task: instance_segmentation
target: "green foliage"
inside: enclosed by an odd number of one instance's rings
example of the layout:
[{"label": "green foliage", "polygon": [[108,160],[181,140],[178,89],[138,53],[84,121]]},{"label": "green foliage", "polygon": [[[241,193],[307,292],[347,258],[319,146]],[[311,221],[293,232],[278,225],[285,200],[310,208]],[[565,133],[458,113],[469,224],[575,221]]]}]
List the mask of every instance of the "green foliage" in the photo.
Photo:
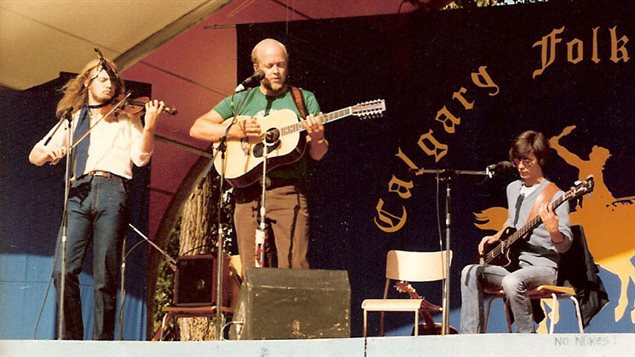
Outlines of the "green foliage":
[{"label": "green foliage", "polygon": [[[160,327],[163,314],[160,309],[173,301],[174,272],[175,272],[166,259],[161,258],[158,268],[158,274],[155,289],[153,309],[152,313],[153,319],[153,327],[152,331],[156,331]],[[167,241],[166,253],[172,257],[178,256],[179,251],[180,217],[176,223],[174,228]]]},{"label": "green foliage", "polygon": [[[153,315],[153,331],[156,331],[160,326],[163,315],[161,311],[162,307],[170,304],[173,300],[175,271],[165,259],[161,258],[158,268],[158,272],[154,295]],[[212,172],[209,178],[211,187],[209,191],[212,195],[209,199],[211,203],[206,210],[205,215],[206,219],[210,222],[209,234],[206,234],[205,247],[194,247],[204,252],[213,254],[215,251],[217,236],[217,215],[218,199],[216,194],[219,189],[219,176]],[[221,220],[222,232],[224,239],[224,250],[231,253],[233,248],[232,242],[234,237],[233,214],[233,201],[231,198],[232,189],[225,184],[224,189],[226,199],[223,203],[220,220]],[[175,258],[180,255],[180,241],[182,217],[179,217],[166,243],[166,251],[170,256]]]}]

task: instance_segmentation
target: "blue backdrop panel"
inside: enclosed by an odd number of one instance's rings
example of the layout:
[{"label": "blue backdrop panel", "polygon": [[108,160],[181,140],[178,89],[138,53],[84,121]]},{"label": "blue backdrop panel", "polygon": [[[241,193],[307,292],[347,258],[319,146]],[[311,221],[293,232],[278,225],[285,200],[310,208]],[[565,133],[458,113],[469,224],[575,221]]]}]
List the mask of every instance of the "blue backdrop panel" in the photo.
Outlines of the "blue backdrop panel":
[{"label": "blue backdrop panel", "polygon": [[[48,83],[19,92],[0,88],[0,151],[3,163],[0,167],[0,213],[0,302],[0,339],[51,339],[56,337],[56,290],[50,282],[57,234],[61,220],[64,190],[64,163],[55,166],[47,165],[39,168],[29,164],[28,155],[33,145],[44,136],[55,123],[55,106],[61,95],[59,88],[74,75],[63,72],[59,78]],[[146,270],[145,244],[128,257],[126,276],[127,295],[123,325],[125,340],[142,340],[146,338],[145,284]],[[147,231],[149,167],[135,169],[131,189],[132,223],[142,231]],[[89,247],[80,279],[85,336],[92,336],[92,255]],[[150,85],[131,82],[126,85],[137,95],[150,94]],[[127,239],[129,248],[141,239],[132,230]],[[36,324],[41,308],[42,312],[36,335]],[[118,327],[115,338],[119,338]]]}]

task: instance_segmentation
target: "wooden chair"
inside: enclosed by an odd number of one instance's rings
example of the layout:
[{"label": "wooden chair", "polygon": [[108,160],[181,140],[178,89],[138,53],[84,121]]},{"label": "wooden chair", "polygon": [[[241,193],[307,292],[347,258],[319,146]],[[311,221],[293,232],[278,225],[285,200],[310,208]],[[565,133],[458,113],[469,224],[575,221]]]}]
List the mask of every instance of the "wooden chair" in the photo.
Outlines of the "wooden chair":
[{"label": "wooden chair", "polygon": [[[212,318],[216,316],[217,312],[216,306],[211,304],[191,305],[186,306],[175,304],[164,306],[161,310],[164,314],[160,328],[153,334],[152,341],[163,341],[166,329],[170,322],[174,322],[175,327],[178,319],[180,318],[203,317]],[[221,306],[221,312],[226,316],[233,314],[235,306],[237,303],[238,299],[233,297],[237,297],[238,295],[242,278],[240,275],[241,268],[240,257],[237,255],[228,257],[229,269],[229,273],[222,278],[230,281],[229,306]],[[175,290],[175,295],[178,293]]]},{"label": "wooden chair", "polygon": [[452,251],[426,252],[413,252],[397,250],[390,250],[387,255],[385,276],[386,280],[383,299],[367,299],[362,302],[363,316],[363,336],[367,337],[367,312],[372,311],[381,312],[380,325],[380,334],[384,336],[384,312],[410,312],[414,314],[414,334],[419,335],[419,317],[420,311],[433,312],[441,312],[442,308],[428,302],[424,298],[412,299],[388,299],[388,291],[392,281],[419,282],[442,281],[447,277],[445,257],[452,259]]},{"label": "wooden chair", "polygon": [[[160,328],[156,331],[151,341],[162,341],[168,324],[172,321],[176,324],[176,321],[180,318],[205,317],[210,318],[216,317],[216,306],[165,306],[161,309],[164,314]],[[221,310],[223,314],[231,314],[232,310],[228,307],[222,307]]]}]

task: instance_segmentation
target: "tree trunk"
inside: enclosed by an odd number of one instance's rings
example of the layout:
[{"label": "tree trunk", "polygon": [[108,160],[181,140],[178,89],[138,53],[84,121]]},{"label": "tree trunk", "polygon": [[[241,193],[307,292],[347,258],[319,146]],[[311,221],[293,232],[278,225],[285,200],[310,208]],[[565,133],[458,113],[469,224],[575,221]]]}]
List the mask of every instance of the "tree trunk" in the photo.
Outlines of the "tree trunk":
[{"label": "tree trunk", "polygon": [[[190,197],[183,207],[179,240],[180,244],[179,255],[214,254],[213,249],[215,241],[217,202],[218,180],[212,172],[194,189]],[[215,318],[197,317],[195,318],[182,318],[178,320],[180,334],[179,340],[186,341],[218,340],[215,325]]]}]

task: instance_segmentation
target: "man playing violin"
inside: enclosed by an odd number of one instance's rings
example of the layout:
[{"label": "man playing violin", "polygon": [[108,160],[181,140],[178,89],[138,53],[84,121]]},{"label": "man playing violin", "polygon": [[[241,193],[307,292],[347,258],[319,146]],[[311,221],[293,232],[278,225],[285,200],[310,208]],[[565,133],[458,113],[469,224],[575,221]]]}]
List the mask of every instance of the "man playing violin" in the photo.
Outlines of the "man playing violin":
[{"label": "man playing violin", "polygon": [[[262,138],[263,132],[255,117],[264,117],[278,110],[290,109],[296,113],[298,120],[306,130],[307,149],[299,160],[291,164],[273,169],[267,173],[265,204],[267,221],[271,223],[277,255],[277,267],[282,268],[308,269],[309,265],[307,257],[309,237],[309,216],[305,189],[307,156],[316,161],[321,159],[328,150],[328,143],[324,136],[323,116],[313,92],[302,90],[298,97],[302,97],[303,105],[294,100],[293,88],[287,84],[288,64],[288,55],[285,45],[273,39],[264,39],[253,48],[251,57],[254,71],[261,71],[265,74],[259,86],[248,91],[237,94],[233,99],[237,103],[245,102],[243,109],[237,115],[237,122],[225,133],[227,126],[222,123],[232,117],[232,97],[227,97],[208,112],[197,119],[190,130],[190,136],[204,140],[217,142],[227,133],[227,140],[238,140],[244,138]],[[255,236],[259,218],[261,190],[260,181],[249,186],[234,189],[235,206],[234,219],[243,273],[247,268],[255,265]],[[301,106],[306,107],[306,114],[302,115]],[[232,156],[226,158],[231,162]]]},{"label": "man playing violin", "polygon": [[[550,145],[541,132],[527,131],[519,135],[513,142],[508,154],[521,178],[507,185],[508,217],[504,227],[520,228],[536,214],[542,219],[542,223],[529,232],[529,237],[518,241],[512,248],[518,257],[517,264],[504,266],[488,264],[476,264],[467,266],[462,270],[461,281],[462,304],[461,309],[461,333],[484,333],[483,289],[503,289],[509,302],[516,326],[516,331],[522,333],[535,333],[535,327],[531,301],[528,297],[527,291],[541,284],[556,284],[559,254],[567,251],[572,244],[572,234],[569,223],[569,206],[567,201],[553,209],[552,203],[564,194],[545,177],[543,172],[550,153]],[[494,235],[484,237],[478,246],[479,254],[483,255],[486,246],[495,244],[500,240],[504,229]]]},{"label": "man playing violin", "polygon": [[[93,241],[94,315],[93,340],[114,340],[116,298],[122,244],[129,220],[127,181],[132,178],[132,165],[142,166],[148,163],[154,149],[154,132],[158,116],[163,111],[165,103],[155,100],[145,104],[145,127],[138,116],[132,116],[124,111],[102,118],[112,99],[124,93],[124,82],[116,73],[116,65],[105,59],[90,61],[78,75],[65,85],[63,98],[58,102],[56,114],[60,118],[71,114],[71,134],[74,147],[71,151],[71,185],[68,200],[66,266],[65,271],[63,339],[83,340],[82,311],[78,279],[87,247]],[[29,162],[40,167],[45,163],[56,164],[66,155],[68,135],[65,128],[53,129],[30,151]],[[61,276],[61,262],[60,245],[58,240],[54,277],[56,287],[60,292]]]}]

